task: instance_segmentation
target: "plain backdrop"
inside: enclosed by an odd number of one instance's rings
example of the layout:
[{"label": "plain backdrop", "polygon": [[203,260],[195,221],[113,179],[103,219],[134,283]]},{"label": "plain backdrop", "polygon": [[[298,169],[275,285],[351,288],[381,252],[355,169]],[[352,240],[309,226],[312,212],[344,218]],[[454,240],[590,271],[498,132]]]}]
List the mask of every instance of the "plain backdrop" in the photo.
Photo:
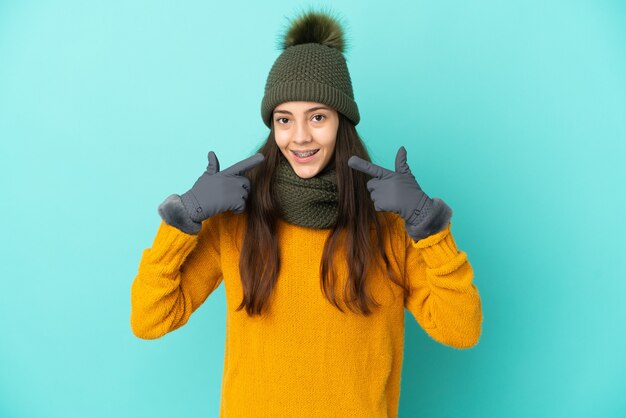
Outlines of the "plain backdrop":
[{"label": "plain backdrop", "polygon": [[484,322],[480,343],[470,350],[456,350],[433,341],[406,310],[406,334],[400,405],[400,417],[626,417],[626,321],[624,251],[626,103],[626,3],[617,0],[445,1],[336,1],[325,3],[290,1],[53,1],[4,0],[0,2],[0,416],[9,418],[158,417],[217,417],[223,366],[226,304],[223,285],[215,291],[184,327],[153,342],[136,338],[130,329],[130,290],[143,249],[150,247],[160,222],[156,207],[170,194],[187,191],[206,167],[208,150],[216,151],[223,168],[254,153],[268,135],[259,113],[267,73],[280,52],[276,43],[289,18],[311,5],[329,7],[344,19],[349,45],[346,55],[362,120],[357,127],[377,164],[392,168],[397,147],[405,145],[413,173],[427,194],[443,198],[453,209],[452,230],[459,247],[468,254],[483,302]]}]

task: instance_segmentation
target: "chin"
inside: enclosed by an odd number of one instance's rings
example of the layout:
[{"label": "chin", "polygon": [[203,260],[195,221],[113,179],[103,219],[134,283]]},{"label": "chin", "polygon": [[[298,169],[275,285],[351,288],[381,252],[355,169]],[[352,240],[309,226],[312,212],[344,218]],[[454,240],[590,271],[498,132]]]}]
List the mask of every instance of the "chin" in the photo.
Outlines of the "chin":
[{"label": "chin", "polygon": [[321,171],[318,169],[309,169],[305,170],[291,166],[294,168],[294,172],[301,178],[307,179],[315,176]]}]

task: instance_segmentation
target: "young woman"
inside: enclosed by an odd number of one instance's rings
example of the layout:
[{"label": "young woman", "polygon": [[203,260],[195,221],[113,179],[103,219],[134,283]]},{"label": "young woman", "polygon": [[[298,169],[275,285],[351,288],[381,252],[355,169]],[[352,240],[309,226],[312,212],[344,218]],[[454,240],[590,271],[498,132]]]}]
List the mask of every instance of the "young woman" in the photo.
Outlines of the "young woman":
[{"label": "young woman", "polygon": [[355,128],[360,118],[343,52],[343,32],[337,20],[326,13],[306,12],[294,20],[284,39],[283,51],[269,73],[261,108],[263,121],[270,129],[266,142],[257,153],[221,171],[217,156],[210,151],[208,167],[187,193],[170,195],[158,208],[162,220],[151,248],[145,249],[131,291],[131,328],[139,338],[155,339],[182,326],[214,290],[224,281],[227,301],[227,327],[220,416],[248,417],[397,417],[404,338],[404,309],[408,309],[424,330],[435,340],[455,348],[473,347],[479,340],[482,320],[481,301],[466,254],[457,248],[450,229],[451,210],[441,199],[428,197],[421,189],[407,164],[405,147],[399,148],[393,171],[373,164]]}]

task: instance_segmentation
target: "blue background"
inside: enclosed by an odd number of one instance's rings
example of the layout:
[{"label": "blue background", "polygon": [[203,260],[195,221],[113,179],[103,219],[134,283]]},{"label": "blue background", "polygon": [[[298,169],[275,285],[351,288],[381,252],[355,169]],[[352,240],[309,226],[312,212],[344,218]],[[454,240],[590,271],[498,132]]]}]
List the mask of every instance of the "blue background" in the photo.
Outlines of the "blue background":
[{"label": "blue background", "polygon": [[[626,326],[624,248],[626,104],[626,3],[622,1],[393,1],[371,3],[337,0],[330,7],[344,18],[350,47],[346,53],[362,121],[357,127],[377,164],[392,167],[397,147],[405,144],[412,171],[428,195],[441,197],[454,209],[453,232],[458,246],[468,254],[483,301],[484,321],[480,344],[469,350],[455,350],[431,340],[408,312],[400,408],[400,417],[626,417]],[[275,44],[289,17],[312,4],[328,7],[328,3],[269,1],[258,2],[46,1],[0,1],[0,251],[0,417],[217,417],[224,352],[225,297],[222,285],[181,329],[152,342],[135,338],[129,326],[130,290],[144,248],[150,247],[160,221],[156,207],[167,195],[186,191],[206,167],[208,150],[215,150],[224,168],[254,152],[269,132],[260,118],[260,103],[267,74],[279,51]]]}]

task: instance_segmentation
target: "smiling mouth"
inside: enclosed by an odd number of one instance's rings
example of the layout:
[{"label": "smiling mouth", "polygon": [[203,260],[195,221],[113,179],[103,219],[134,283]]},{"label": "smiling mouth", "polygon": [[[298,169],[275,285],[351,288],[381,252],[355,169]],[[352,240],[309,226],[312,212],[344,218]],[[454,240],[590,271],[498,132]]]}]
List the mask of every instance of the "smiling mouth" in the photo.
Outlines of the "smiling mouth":
[{"label": "smiling mouth", "polygon": [[292,150],[293,153],[299,158],[306,158],[311,156],[315,154],[320,150],[318,149],[314,150],[304,152],[300,152]]}]

